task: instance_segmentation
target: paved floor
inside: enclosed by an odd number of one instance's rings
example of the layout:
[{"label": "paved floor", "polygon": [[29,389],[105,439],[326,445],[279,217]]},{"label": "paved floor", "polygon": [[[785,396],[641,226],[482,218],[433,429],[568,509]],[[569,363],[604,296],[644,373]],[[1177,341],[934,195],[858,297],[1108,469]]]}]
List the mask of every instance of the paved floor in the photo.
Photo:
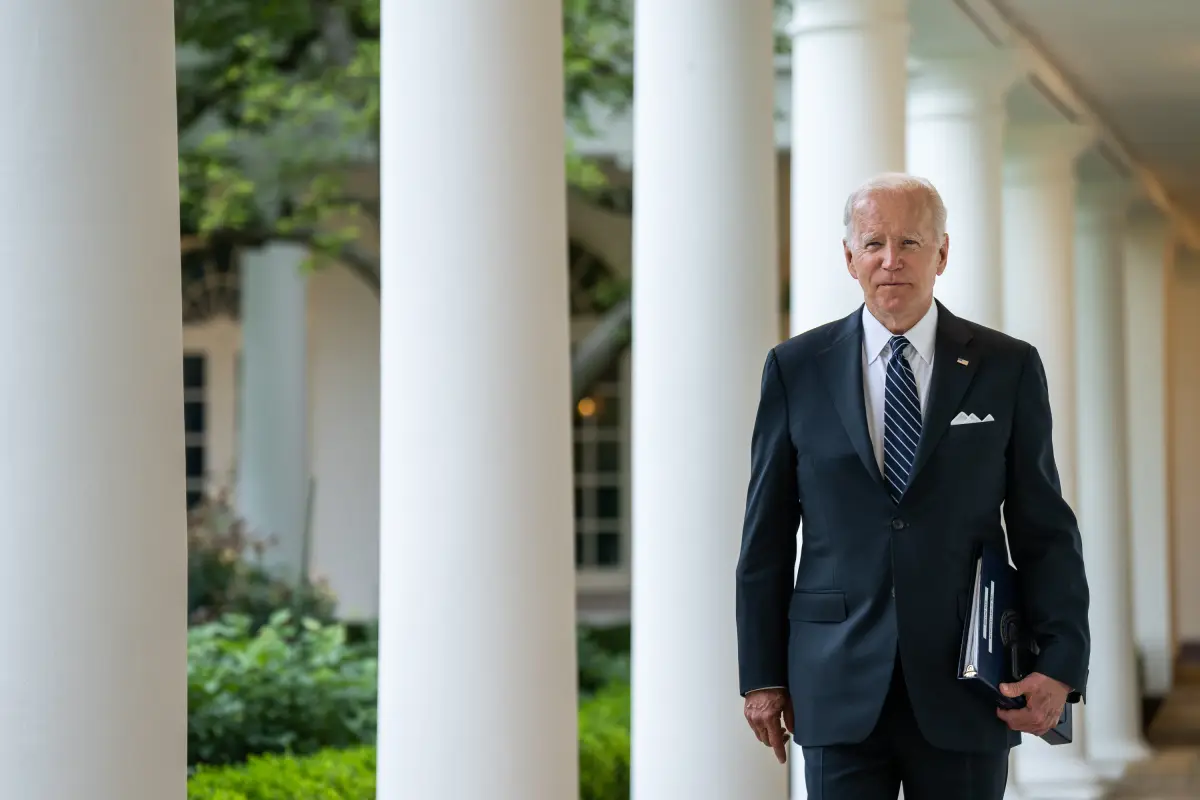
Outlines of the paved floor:
[{"label": "paved floor", "polygon": [[1148,740],[1157,747],[1200,747],[1200,682],[1189,682],[1178,685],[1167,697],[1153,719],[1148,732]]},{"label": "paved floor", "polygon": [[1145,762],[1132,766],[1123,780],[1113,788],[1109,800],[1200,800],[1200,682],[1196,675],[1180,669],[1180,684],[1166,699],[1154,717],[1147,738],[1156,751],[1154,757]]},{"label": "paved floor", "polygon": [[1173,747],[1160,750],[1148,761],[1132,766],[1123,780],[1116,785],[1108,796],[1109,800],[1200,800],[1200,747]]}]

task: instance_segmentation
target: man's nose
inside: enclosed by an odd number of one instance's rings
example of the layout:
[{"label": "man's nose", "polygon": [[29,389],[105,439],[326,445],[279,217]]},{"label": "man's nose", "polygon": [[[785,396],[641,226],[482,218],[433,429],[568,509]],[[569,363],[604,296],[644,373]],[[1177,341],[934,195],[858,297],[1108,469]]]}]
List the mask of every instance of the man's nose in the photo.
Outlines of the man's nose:
[{"label": "man's nose", "polygon": [[899,247],[891,243],[884,245],[882,265],[884,269],[892,270],[899,269],[902,265]]}]

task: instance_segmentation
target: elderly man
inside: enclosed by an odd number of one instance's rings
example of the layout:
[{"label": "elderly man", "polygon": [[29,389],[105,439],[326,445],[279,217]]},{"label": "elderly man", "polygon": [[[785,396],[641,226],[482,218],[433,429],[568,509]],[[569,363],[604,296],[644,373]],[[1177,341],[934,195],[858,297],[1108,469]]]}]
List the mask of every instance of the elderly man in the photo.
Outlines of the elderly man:
[{"label": "elderly man", "polygon": [[[809,798],[820,800],[895,800],[901,785],[907,800],[1000,800],[1005,790],[1009,749],[1021,741],[1021,732],[1041,734],[1053,725],[1066,702],[1077,702],[1084,691],[1089,657],[1088,594],[1076,516],[1061,495],[1053,451],[1047,380],[1038,352],[1029,344],[955,316],[933,297],[935,280],[947,267],[946,210],[934,186],[920,178],[887,173],[856,189],[846,202],[844,251],[847,269],[863,288],[864,304],[848,316],[792,338],[767,353],[751,447],[752,468],[736,582],[740,685],[753,734],[785,761],[786,727],[803,750]],[[972,693],[954,677],[976,553],[981,543],[1005,547],[1005,530],[1029,622],[1040,649],[1035,672],[1003,691],[1028,701],[1024,709],[1002,712]],[[803,546],[795,575],[797,529],[803,520]],[[961,412],[981,422],[951,425]]]}]

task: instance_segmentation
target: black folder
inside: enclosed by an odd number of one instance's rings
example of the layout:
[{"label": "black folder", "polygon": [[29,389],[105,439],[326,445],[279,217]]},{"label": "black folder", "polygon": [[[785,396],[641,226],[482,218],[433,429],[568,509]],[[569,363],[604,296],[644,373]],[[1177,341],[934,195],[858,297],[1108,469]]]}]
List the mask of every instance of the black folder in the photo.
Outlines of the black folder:
[{"label": "black folder", "polygon": [[[1036,642],[1022,623],[1020,598],[1015,568],[1010,565],[1004,551],[986,544],[980,550],[976,559],[969,611],[965,621],[957,675],[984,699],[1002,708],[1020,708],[1025,706],[1025,697],[1011,698],[1001,694],[999,684],[1016,682],[1034,670],[1038,648]],[[1052,745],[1070,743],[1073,737],[1071,704],[1067,703],[1056,726],[1041,737]]]}]

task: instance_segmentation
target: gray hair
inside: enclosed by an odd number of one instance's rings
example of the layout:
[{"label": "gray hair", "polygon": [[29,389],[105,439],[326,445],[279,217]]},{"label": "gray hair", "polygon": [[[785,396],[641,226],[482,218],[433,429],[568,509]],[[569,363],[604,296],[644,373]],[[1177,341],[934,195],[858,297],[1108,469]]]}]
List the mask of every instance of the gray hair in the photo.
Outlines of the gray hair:
[{"label": "gray hair", "polygon": [[931,214],[936,239],[940,242],[946,231],[947,210],[939,193],[930,180],[904,173],[892,172],[874,176],[855,189],[848,197],[844,207],[843,220],[846,241],[850,241],[854,233],[854,213],[858,208],[870,195],[880,192],[910,192],[920,195]]}]

